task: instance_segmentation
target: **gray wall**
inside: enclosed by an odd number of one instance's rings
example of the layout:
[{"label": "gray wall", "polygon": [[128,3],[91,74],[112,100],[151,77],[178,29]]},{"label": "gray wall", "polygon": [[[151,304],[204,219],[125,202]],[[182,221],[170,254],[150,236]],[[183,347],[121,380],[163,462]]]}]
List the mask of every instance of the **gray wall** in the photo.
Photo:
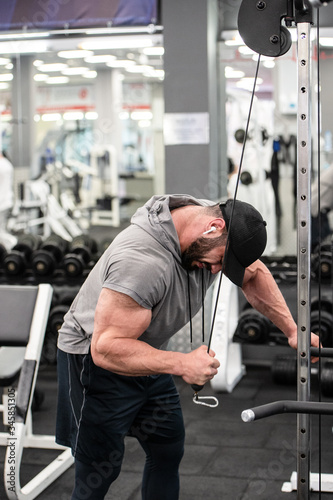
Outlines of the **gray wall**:
[{"label": "gray wall", "polygon": [[213,0],[165,0],[162,3],[162,18],[164,29],[164,41],[165,51],[164,60],[165,76],[164,85],[165,113],[209,113],[210,140],[208,144],[178,144],[165,146],[165,188],[167,193],[186,193],[199,197],[214,199],[220,197],[224,188],[220,181],[220,172],[223,167],[221,160],[220,106],[219,83],[220,76],[217,53],[218,48],[219,22],[218,2]]}]

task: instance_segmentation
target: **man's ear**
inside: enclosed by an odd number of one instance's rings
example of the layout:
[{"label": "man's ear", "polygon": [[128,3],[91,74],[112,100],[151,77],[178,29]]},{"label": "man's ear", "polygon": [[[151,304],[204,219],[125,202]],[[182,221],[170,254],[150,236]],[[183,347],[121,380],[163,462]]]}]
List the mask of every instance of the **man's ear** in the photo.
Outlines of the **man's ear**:
[{"label": "man's ear", "polygon": [[202,234],[206,235],[204,234],[216,233],[217,235],[221,235],[224,231],[225,225],[225,221],[221,218],[216,218],[209,222],[209,224],[205,227],[207,227],[206,231]]},{"label": "man's ear", "polygon": [[220,236],[225,230],[226,224],[223,218],[217,218],[211,221],[211,225],[215,227],[217,232],[218,232]]}]

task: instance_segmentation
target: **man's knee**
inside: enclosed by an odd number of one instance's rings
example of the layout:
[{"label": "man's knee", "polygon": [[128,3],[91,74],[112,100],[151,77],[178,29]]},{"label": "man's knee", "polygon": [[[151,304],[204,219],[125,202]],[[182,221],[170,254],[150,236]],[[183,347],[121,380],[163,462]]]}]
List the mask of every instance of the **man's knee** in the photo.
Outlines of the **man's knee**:
[{"label": "man's knee", "polygon": [[106,494],[111,485],[118,477],[121,469],[121,463],[113,463],[110,461],[94,462],[90,465],[88,465],[76,460],[75,465],[75,485],[72,497],[72,500],[101,500]]}]

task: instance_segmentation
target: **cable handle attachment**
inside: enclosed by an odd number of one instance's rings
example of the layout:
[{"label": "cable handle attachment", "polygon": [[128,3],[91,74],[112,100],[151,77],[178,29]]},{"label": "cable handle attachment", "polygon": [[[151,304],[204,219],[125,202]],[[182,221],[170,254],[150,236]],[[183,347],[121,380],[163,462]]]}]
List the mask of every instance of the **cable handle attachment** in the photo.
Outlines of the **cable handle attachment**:
[{"label": "cable handle attachment", "polygon": [[204,385],[192,384],[191,387],[194,391],[196,393],[197,393],[203,389],[204,387]]},{"label": "cable handle attachment", "polygon": [[193,400],[194,403],[197,404],[213,408],[217,407],[219,404],[219,402],[217,398],[213,396],[200,396],[199,397],[198,392],[203,389],[203,385],[192,384],[191,386],[194,391]]}]

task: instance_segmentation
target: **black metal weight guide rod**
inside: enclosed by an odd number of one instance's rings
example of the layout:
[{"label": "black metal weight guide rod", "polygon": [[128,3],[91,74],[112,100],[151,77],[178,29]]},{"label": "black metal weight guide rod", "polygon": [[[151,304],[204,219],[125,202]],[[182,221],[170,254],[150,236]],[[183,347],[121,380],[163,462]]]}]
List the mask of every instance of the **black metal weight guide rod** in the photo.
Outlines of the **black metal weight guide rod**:
[{"label": "black metal weight guide rod", "polygon": [[[311,122],[310,89],[311,61],[310,28],[312,21],[312,2],[305,0],[243,0],[239,11],[238,22],[239,31],[245,43],[253,50],[264,55],[277,57],[287,52],[291,46],[288,31],[280,22],[284,17],[286,26],[291,26],[294,21],[297,27],[298,102],[297,117],[297,269],[298,276],[297,285],[298,338],[297,359],[297,401],[279,401],[243,411],[242,416],[243,421],[247,422],[281,413],[297,413],[297,499],[302,500],[309,500],[310,493],[310,414],[333,414],[333,403],[310,402],[310,382],[311,354],[323,356],[332,356],[332,350],[322,349],[312,352],[310,344],[311,331],[310,326],[310,282],[311,248],[310,244],[311,224],[310,214],[311,200]],[[319,0],[313,0],[313,5],[317,7],[327,3]]]}]

